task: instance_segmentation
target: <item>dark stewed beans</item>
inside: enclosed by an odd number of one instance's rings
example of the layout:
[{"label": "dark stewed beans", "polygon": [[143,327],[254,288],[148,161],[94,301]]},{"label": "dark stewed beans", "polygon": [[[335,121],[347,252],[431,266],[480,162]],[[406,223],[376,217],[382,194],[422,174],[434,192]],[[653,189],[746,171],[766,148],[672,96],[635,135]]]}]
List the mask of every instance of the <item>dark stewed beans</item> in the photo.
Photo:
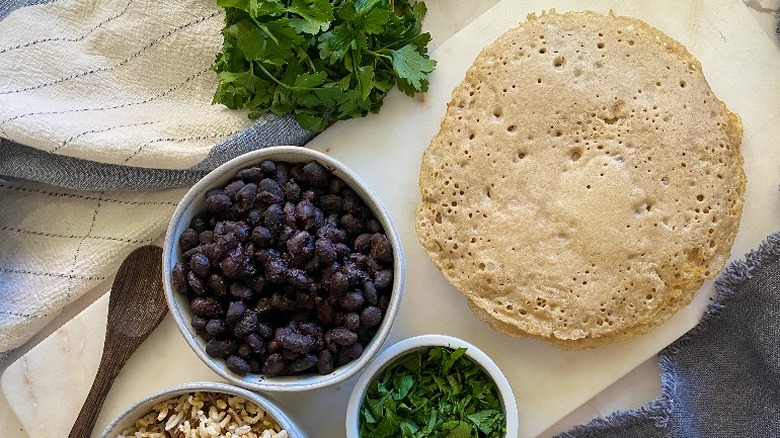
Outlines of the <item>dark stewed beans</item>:
[{"label": "dark stewed beans", "polygon": [[227,367],[236,374],[261,373],[271,375],[314,373],[326,374],[359,357],[378,329],[388,305],[393,281],[393,249],[380,223],[352,189],[316,161],[295,164],[284,162],[264,161],[258,165],[240,170],[224,187],[208,191],[205,200],[206,212],[194,218],[179,238],[183,259],[173,267],[171,278],[174,289],[188,298],[193,314],[191,326],[207,342],[206,351],[211,357],[224,359]]}]

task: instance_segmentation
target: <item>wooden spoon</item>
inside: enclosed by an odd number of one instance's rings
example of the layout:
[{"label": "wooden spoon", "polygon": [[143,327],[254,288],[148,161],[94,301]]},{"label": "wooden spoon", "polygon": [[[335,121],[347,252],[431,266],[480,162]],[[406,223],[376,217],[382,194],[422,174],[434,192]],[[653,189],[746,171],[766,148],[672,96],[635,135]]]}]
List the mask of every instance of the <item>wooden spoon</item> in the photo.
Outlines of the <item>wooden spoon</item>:
[{"label": "wooden spoon", "polygon": [[137,348],[159,324],[167,312],[167,305],[165,301],[162,284],[162,251],[160,247],[148,245],[139,248],[130,253],[120,266],[110,292],[106,333],[102,356],[94,382],[68,438],[85,438],[90,435],[105,399],[113,382],[123,366]]}]

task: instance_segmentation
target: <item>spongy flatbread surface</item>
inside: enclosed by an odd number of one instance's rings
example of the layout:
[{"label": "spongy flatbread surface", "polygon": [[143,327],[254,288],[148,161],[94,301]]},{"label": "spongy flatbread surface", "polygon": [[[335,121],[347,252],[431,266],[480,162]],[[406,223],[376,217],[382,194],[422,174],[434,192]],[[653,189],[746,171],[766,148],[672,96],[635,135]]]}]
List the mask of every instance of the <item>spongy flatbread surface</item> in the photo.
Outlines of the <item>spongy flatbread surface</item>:
[{"label": "spongy flatbread surface", "polygon": [[417,236],[428,254],[447,279],[466,296],[478,316],[506,334],[544,339],[561,348],[585,348],[629,338],[662,322],[686,304],[703,283],[723,268],[736,234],[742,209],[745,179],[739,147],[742,134],[741,122],[712,92],[696,59],[681,45],[646,23],[632,18],[585,13],[552,14],[534,15],[481,51],[462,83],[455,89],[440,130],[423,156],[419,181],[422,200],[416,215]]}]

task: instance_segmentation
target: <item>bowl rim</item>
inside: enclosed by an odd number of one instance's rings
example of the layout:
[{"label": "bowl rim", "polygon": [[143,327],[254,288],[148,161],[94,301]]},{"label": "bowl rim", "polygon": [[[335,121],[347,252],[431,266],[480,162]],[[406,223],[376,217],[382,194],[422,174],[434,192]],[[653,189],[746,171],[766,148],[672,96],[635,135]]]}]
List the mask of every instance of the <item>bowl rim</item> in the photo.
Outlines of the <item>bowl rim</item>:
[{"label": "bowl rim", "polygon": [[137,412],[146,406],[149,410],[156,404],[168,399],[192,392],[214,392],[240,396],[249,401],[256,404],[275,420],[283,429],[287,430],[292,438],[303,438],[307,436],[295,422],[278,406],[272,401],[261,394],[229,383],[205,381],[196,381],[183,383],[160,389],[141,398],[129,405],[109,423],[99,436],[103,438],[112,438],[119,434],[122,430],[115,430],[123,423],[133,417],[145,414]]},{"label": "bowl rim", "polygon": [[359,438],[360,408],[369,384],[378,375],[397,358],[407,353],[426,348],[441,346],[451,348],[466,348],[466,356],[482,367],[489,376],[495,382],[504,411],[506,424],[506,438],[519,436],[519,424],[517,403],[510,384],[503,373],[489,356],[477,347],[465,340],[453,336],[438,334],[424,334],[405,339],[397,342],[386,349],[367,367],[363,370],[354,387],[348,402],[345,423],[347,438]]},{"label": "bowl rim", "polygon": [[[391,330],[399,309],[405,283],[405,257],[400,236],[393,223],[391,215],[379,197],[362,178],[344,164],[329,155],[301,146],[272,146],[243,154],[234,158],[214,169],[194,184],[184,195],[174,211],[167,229],[163,246],[163,261],[162,278],[166,301],[179,331],[195,354],[213,371],[229,382],[251,390],[285,392],[294,392],[316,389],[343,382],[359,372],[379,353]],[[181,227],[180,222],[204,192],[232,178],[236,171],[267,159],[285,161],[295,159],[299,162],[315,160],[342,179],[363,200],[383,226],[385,233],[393,248],[393,271],[394,281],[388,306],[379,329],[360,357],[326,375],[308,374],[297,376],[265,376],[261,374],[251,374],[241,377],[229,371],[223,361],[211,358],[200,344],[199,337],[191,328],[184,315],[190,310],[180,307],[180,295],[174,291],[171,282],[170,272],[179,254],[177,229]]]}]

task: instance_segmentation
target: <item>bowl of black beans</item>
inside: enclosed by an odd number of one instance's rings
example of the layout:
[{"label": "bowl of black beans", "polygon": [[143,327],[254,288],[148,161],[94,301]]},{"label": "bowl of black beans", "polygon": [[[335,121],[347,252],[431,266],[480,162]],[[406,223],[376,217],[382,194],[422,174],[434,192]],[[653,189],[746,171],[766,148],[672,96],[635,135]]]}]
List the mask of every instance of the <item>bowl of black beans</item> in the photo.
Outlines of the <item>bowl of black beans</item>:
[{"label": "bowl of black beans", "polygon": [[400,303],[404,284],[404,257],[400,241],[386,208],[366,183],[344,165],[325,154],[298,146],[278,146],[255,151],[235,158],[209,173],[189,190],[175,210],[167,232],[163,257],[163,280],[168,305],[178,327],[193,351],[215,372],[232,383],[254,390],[277,391],[302,391],[336,384],[358,373],[377,354],[390,331]]}]

